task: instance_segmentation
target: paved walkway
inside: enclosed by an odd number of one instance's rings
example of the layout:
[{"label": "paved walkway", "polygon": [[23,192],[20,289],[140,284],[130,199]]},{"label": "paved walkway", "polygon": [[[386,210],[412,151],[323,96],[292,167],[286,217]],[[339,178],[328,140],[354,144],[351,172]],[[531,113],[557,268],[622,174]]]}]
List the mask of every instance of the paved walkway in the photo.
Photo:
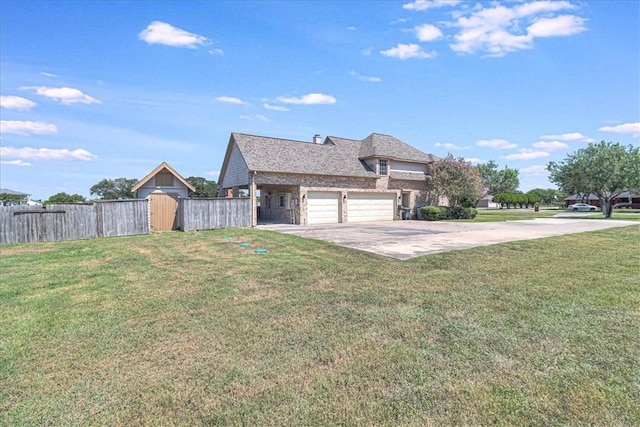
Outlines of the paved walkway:
[{"label": "paved walkway", "polygon": [[271,230],[303,237],[333,242],[342,246],[367,251],[402,260],[424,255],[520,240],[526,240],[626,226],[640,226],[640,222],[619,220],[601,220],[585,219],[575,214],[516,221],[477,223],[412,221],[393,221],[351,224],[333,224],[300,226],[283,224],[259,225],[260,229]]}]

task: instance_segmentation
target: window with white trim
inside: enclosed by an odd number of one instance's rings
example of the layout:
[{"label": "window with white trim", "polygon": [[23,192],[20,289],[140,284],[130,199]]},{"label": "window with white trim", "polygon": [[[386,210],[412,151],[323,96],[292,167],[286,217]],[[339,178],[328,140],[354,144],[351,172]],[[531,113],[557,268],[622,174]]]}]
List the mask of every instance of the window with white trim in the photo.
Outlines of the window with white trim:
[{"label": "window with white trim", "polygon": [[387,164],[387,160],[380,159],[379,162],[379,175],[387,175],[387,169],[388,171]]}]

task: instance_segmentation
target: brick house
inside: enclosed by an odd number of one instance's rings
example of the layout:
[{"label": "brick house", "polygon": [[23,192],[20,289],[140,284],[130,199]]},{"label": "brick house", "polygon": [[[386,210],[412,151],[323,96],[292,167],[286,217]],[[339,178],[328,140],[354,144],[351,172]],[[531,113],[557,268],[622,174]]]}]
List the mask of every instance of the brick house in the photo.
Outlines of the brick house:
[{"label": "brick house", "polygon": [[241,190],[248,190],[248,194],[254,195],[254,225],[259,221],[298,224],[312,224],[396,220],[402,217],[402,207],[409,207],[412,219],[416,217],[417,207],[429,203],[429,165],[439,158],[425,153],[391,136],[374,133],[362,140],[357,140],[328,136],[323,141],[318,134],[309,142],[235,133],[231,133],[219,179],[220,194],[229,197],[239,197]]},{"label": "brick house", "polygon": [[[640,209],[640,192],[627,190],[620,193],[617,197],[613,199],[613,205],[618,205],[618,207],[623,207],[627,208]],[[597,195],[591,193],[586,197],[583,198],[579,195],[571,195],[564,198],[566,208],[567,206],[577,203],[586,203],[593,206],[600,207],[600,201]]]}]

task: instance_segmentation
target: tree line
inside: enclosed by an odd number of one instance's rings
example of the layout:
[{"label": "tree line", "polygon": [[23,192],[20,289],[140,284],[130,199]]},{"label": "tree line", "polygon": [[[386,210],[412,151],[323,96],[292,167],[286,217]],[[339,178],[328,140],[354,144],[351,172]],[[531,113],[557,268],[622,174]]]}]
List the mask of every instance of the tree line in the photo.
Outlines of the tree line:
[{"label": "tree line", "polygon": [[603,212],[607,219],[611,217],[615,201],[625,191],[640,191],[640,147],[624,146],[618,143],[602,141],[596,144],[591,143],[586,147],[571,153],[561,162],[548,162],[549,180],[557,185],[560,190],[546,189],[535,189],[525,193],[518,191],[519,183],[519,170],[506,167],[500,170],[493,160],[475,167],[463,158],[456,158],[450,154],[433,165],[430,170],[430,187],[436,197],[446,197],[450,207],[469,208],[475,206],[478,200],[487,195],[493,196],[493,201],[499,203],[508,208],[512,206],[528,207],[540,203],[554,203],[562,200],[565,195],[575,195],[584,200],[594,194],[599,200]]},{"label": "tree line", "polygon": [[[45,204],[85,203],[91,200],[116,200],[131,199],[135,197],[131,190],[138,181],[137,179],[121,178],[115,179],[104,179],[90,187],[90,193],[92,197],[88,200],[83,196],[79,194],[69,194],[65,192],[59,192],[49,197],[44,203]],[[189,193],[190,197],[218,197],[218,187],[216,182],[212,180],[208,180],[202,177],[190,177],[184,179],[195,187],[195,191]],[[13,204],[17,204],[23,200],[25,196],[6,193],[0,193],[0,201],[2,205]]]}]

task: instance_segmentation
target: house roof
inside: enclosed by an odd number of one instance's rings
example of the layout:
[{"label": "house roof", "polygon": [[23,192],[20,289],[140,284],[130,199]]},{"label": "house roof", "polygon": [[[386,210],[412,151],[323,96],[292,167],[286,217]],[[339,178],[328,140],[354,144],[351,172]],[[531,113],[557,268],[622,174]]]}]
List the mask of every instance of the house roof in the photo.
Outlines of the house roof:
[{"label": "house roof", "polygon": [[169,172],[191,191],[195,191],[195,187],[187,181],[176,171],[166,162],[163,162],[159,165],[142,179],[132,187],[131,191],[134,192],[138,190],[154,177],[156,175],[164,169],[165,169]]},{"label": "house roof", "polygon": [[10,194],[15,195],[25,196],[26,197],[30,195],[31,194],[24,193],[17,191],[5,188],[0,188],[0,193]]},{"label": "house roof", "polygon": [[361,141],[359,154],[359,158],[363,159],[374,157],[425,163],[430,163],[439,159],[431,154],[427,154],[407,144],[392,136],[381,134],[373,133]]},{"label": "house roof", "polygon": [[362,141],[332,136],[327,136],[322,144],[300,141],[236,133],[231,133],[230,142],[234,141],[237,145],[247,166],[250,171],[344,176],[378,178],[376,174],[362,159],[374,157],[382,157],[422,163],[429,163],[435,160],[434,156],[426,154],[390,136],[373,134]]}]

